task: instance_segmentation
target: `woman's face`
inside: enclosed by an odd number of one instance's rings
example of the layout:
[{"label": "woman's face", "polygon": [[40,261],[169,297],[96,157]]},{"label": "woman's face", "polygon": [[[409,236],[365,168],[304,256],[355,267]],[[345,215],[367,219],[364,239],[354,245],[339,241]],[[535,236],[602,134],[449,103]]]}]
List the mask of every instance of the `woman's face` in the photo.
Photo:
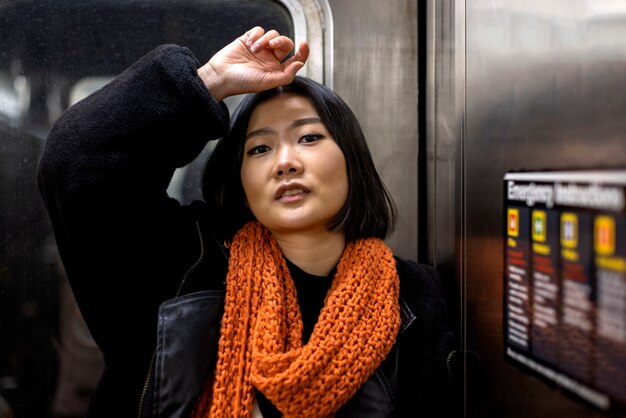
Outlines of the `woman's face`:
[{"label": "woman's face", "polygon": [[282,93],[258,105],[252,113],[248,126],[241,169],[241,178],[248,205],[257,220],[273,232],[312,232],[322,230],[326,231],[329,223],[343,206],[346,201],[349,187],[344,155],[323,124],[308,98],[292,93]]}]

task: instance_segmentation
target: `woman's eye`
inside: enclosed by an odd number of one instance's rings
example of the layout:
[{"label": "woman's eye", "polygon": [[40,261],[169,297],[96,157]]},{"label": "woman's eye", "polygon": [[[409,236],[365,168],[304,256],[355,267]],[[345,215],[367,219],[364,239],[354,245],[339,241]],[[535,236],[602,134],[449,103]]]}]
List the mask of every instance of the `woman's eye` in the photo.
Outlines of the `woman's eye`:
[{"label": "woman's eye", "polygon": [[268,146],[264,145],[258,145],[253,147],[247,151],[247,155],[252,155],[261,154],[266,152],[269,151],[270,148]]},{"label": "woman's eye", "polygon": [[314,142],[324,137],[320,134],[306,134],[308,135],[304,135],[300,138],[299,142],[303,143],[307,143]]}]

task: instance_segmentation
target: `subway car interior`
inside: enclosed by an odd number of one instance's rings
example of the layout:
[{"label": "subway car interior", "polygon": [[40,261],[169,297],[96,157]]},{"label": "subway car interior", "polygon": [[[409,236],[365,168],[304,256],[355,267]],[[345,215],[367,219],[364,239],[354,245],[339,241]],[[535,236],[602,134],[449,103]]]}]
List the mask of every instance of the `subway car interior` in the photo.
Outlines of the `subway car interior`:
[{"label": "subway car interior", "polygon": [[[0,0],[0,418],[81,417],[85,414],[103,368],[103,359],[77,308],[36,183],[38,161],[51,126],[66,108],[98,89],[157,45],[170,43],[187,46],[203,64],[223,46],[255,25],[276,29],[298,41],[307,39],[312,53],[301,74],[333,88],[348,103],[361,123],[376,165],[399,210],[398,226],[387,242],[396,255],[435,267],[441,276],[452,328],[458,338],[458,348],[450,358],[452,416],[473,418],[590,417],[626,417],[626,33],[626,2],[619,0],[244,0]],[[200,199],[201,170],[211,152],[210,144],[195,161],[176,171],[167,193],[185,203]],[[235,96],[225,103],[232,111],[241,99]]]}]

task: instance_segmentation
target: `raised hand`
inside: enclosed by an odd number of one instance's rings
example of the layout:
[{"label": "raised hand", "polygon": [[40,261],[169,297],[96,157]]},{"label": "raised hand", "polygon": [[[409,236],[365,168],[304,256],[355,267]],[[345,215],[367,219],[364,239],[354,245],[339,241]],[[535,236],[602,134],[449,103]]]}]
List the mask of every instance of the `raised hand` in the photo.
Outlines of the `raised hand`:
[{"label": "raised hand", "polygon": [[262,27],[255,27],[244,34],[215,54],[205,65],[198,69],[198,73],[211,93],[218,101],[232,95],[257,92],[290,83],[298,72],[305,64],[309,54],[309,49],[306,42],[302,42],[293,57],[283,62],[285,58],[294,48],[294,42],[289,38],[273,30],[266,32]]}]

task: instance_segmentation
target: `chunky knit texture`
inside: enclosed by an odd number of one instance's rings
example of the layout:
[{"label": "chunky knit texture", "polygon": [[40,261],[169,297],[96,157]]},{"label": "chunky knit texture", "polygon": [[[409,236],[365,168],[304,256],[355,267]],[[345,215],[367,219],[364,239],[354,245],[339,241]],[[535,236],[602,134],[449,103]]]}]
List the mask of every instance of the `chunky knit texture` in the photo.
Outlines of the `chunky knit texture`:
[{"label": "chunky knit texture", "polygon": [[399,280],[394,259],[390,250],[380,239],[372,238],[358,240],[346,246],[318,321],[307,344],[302,343],[302,323],[295,287],[280,248],[270,232],[257,222],[250,222],[239,231],[232,242],[224,311],[221,327],[218,357],[214,381],[206,383],[192,414],[193,418],[250,417],[254,398],[254,387],[259,390],[287,417],[330,417],[353,396],[358,389],[374,372],[392,348],[400,325],[399,297]]}]

